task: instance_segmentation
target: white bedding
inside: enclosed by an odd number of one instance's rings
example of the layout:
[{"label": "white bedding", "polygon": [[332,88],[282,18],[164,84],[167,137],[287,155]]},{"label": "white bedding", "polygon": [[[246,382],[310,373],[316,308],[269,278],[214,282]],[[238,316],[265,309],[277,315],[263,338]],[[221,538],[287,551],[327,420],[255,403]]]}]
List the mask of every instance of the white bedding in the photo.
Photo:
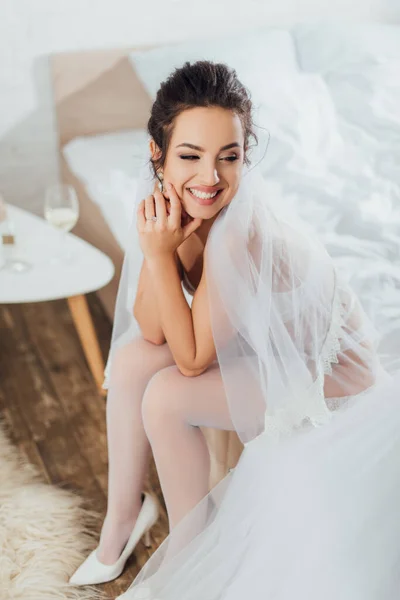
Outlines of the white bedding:
[{"label": "white bedding", "polygon": [[[380,326],[393,332],[385,343],[394,344],[400,333],[400,27],[384,25],[354,25],[304,24],[288,30],[274,29],[259,30],[238,43],[234,38],[206,44],[189,42],[132,54],[130,59],[152,98],[160,81],[176,66],[188,59],[205,58],[224,61],[237,69],[239,76],[250,89],[257,108],[257,122],[270,130],[271,141],[263,169],[273,196],[282,198],[286,207],[299,213],[316,229],[341,267],[347,271],[367,310],[376,317]],[[117,133],[74,140],[63,150],[71,168],[86,184],[92,198],[99,203],[117,238],[123,247],[130,219],[129,210],[135,184],[135,162],[130,159],[144,150],[147,138],[145,131]]]},{"label": "white bedding", "polygon": [[72,172],[83,182],[90,197],[99,205],[110,228],[121,247],[125,248],[129,226],[132,218],[132,206],[136,191],[136,183],[141,161],[148,146],[148,136],[145,130],[132,130],[92,136],[76,137],[63,148],[63,153]]}]

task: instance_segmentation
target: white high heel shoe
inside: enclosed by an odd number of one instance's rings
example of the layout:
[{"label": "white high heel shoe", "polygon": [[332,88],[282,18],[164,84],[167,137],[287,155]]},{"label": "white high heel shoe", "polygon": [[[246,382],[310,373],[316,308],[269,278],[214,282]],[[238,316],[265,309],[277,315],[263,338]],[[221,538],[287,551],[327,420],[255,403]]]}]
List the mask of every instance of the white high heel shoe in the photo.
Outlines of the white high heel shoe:
[{"label": "white high heel shoe", "polygon": [[151,544],[150,535],[149,531],[158,519],[159,515],[159,505],[157,499],[145,491],[142,495],[142,506],[130,536],[120,556],[116,562],[110,565],[107,565],[99,561],[96,555],[97,548],[90,554],[69,579],[69,584],[77,586],[98,584],[107,582],[117,578],[123,571],[126,561],[133,551],[142,536],[144,536],[144,543],[148,548]]}]

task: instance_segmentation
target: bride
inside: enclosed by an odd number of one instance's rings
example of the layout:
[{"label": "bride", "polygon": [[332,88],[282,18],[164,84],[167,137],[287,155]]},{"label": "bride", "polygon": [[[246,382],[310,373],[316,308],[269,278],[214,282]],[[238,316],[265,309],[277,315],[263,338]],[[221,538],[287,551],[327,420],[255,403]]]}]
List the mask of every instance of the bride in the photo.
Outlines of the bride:
[{"label": "bride", "polygon": [[[400,408],[398,394],[400,376],[387,374],[380,362],[378,348],[379,337],[350,287],[342,280],[326,250],[301,222],[269,194],[259,166],[268,144],[262,130],[254,125],[251,98],[233,69],[218,63],[199,61],[175,70],[159,89],[148,124],[150,159],[143,166],[117,302],[109,362],[107,417],[109,461],[108,506],[99,544],[69,580],[74,585],[101,583],[119,576],[130,553],[159,517],[156,498],[141,491],[152,450],[168,513],[170,533],[119,599],[132,600],[242,600],[246,595],[255,600],[396,600],[400,583]],[[200,426],[236,431],[245,447],[236,467],[209,492],[210,455]],[[190,307],[181,285],[194,297]]]}]

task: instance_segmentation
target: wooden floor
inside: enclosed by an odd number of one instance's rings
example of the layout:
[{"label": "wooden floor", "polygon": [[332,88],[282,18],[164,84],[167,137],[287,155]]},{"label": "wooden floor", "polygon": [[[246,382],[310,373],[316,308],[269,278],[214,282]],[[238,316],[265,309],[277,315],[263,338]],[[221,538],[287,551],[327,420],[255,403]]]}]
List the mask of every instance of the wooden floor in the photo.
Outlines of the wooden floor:
[{"label": "wooden floor", "polygon": [[[105,513],[107,489],[107,458],[105,412],[106,400],[98,394],[83,353],[65,300],[51,302],[0,306],[0,415],[11,432],[13,442],[40,471],[45,481],[76,492],[84,498],[88,506],[100,513],[98,533]],[[148,549],[140,542],[123,575],[117,580],[100,587],[110,599],[125,591],[138,571],[164,539],[168,531],[167,518],[153,459],[145,488],[157,492],[162,508],[162,516],[152,531],[153,546]],[[96,297],[93,293],[87,297],[105,359],[107,354],[112,327]]]}]

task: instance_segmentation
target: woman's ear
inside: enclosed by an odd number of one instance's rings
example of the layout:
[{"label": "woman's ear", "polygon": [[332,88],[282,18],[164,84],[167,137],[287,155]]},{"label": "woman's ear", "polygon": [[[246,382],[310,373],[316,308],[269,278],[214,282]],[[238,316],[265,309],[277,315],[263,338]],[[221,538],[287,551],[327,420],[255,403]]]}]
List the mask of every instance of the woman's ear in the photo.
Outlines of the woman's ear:
[{"label": "woman's ear", "polygon": [[155,142],[154,139],[150,139],[149,146],[151,157],[152,160],[154,161],[160,158],[161,156],[161,151]]}]

